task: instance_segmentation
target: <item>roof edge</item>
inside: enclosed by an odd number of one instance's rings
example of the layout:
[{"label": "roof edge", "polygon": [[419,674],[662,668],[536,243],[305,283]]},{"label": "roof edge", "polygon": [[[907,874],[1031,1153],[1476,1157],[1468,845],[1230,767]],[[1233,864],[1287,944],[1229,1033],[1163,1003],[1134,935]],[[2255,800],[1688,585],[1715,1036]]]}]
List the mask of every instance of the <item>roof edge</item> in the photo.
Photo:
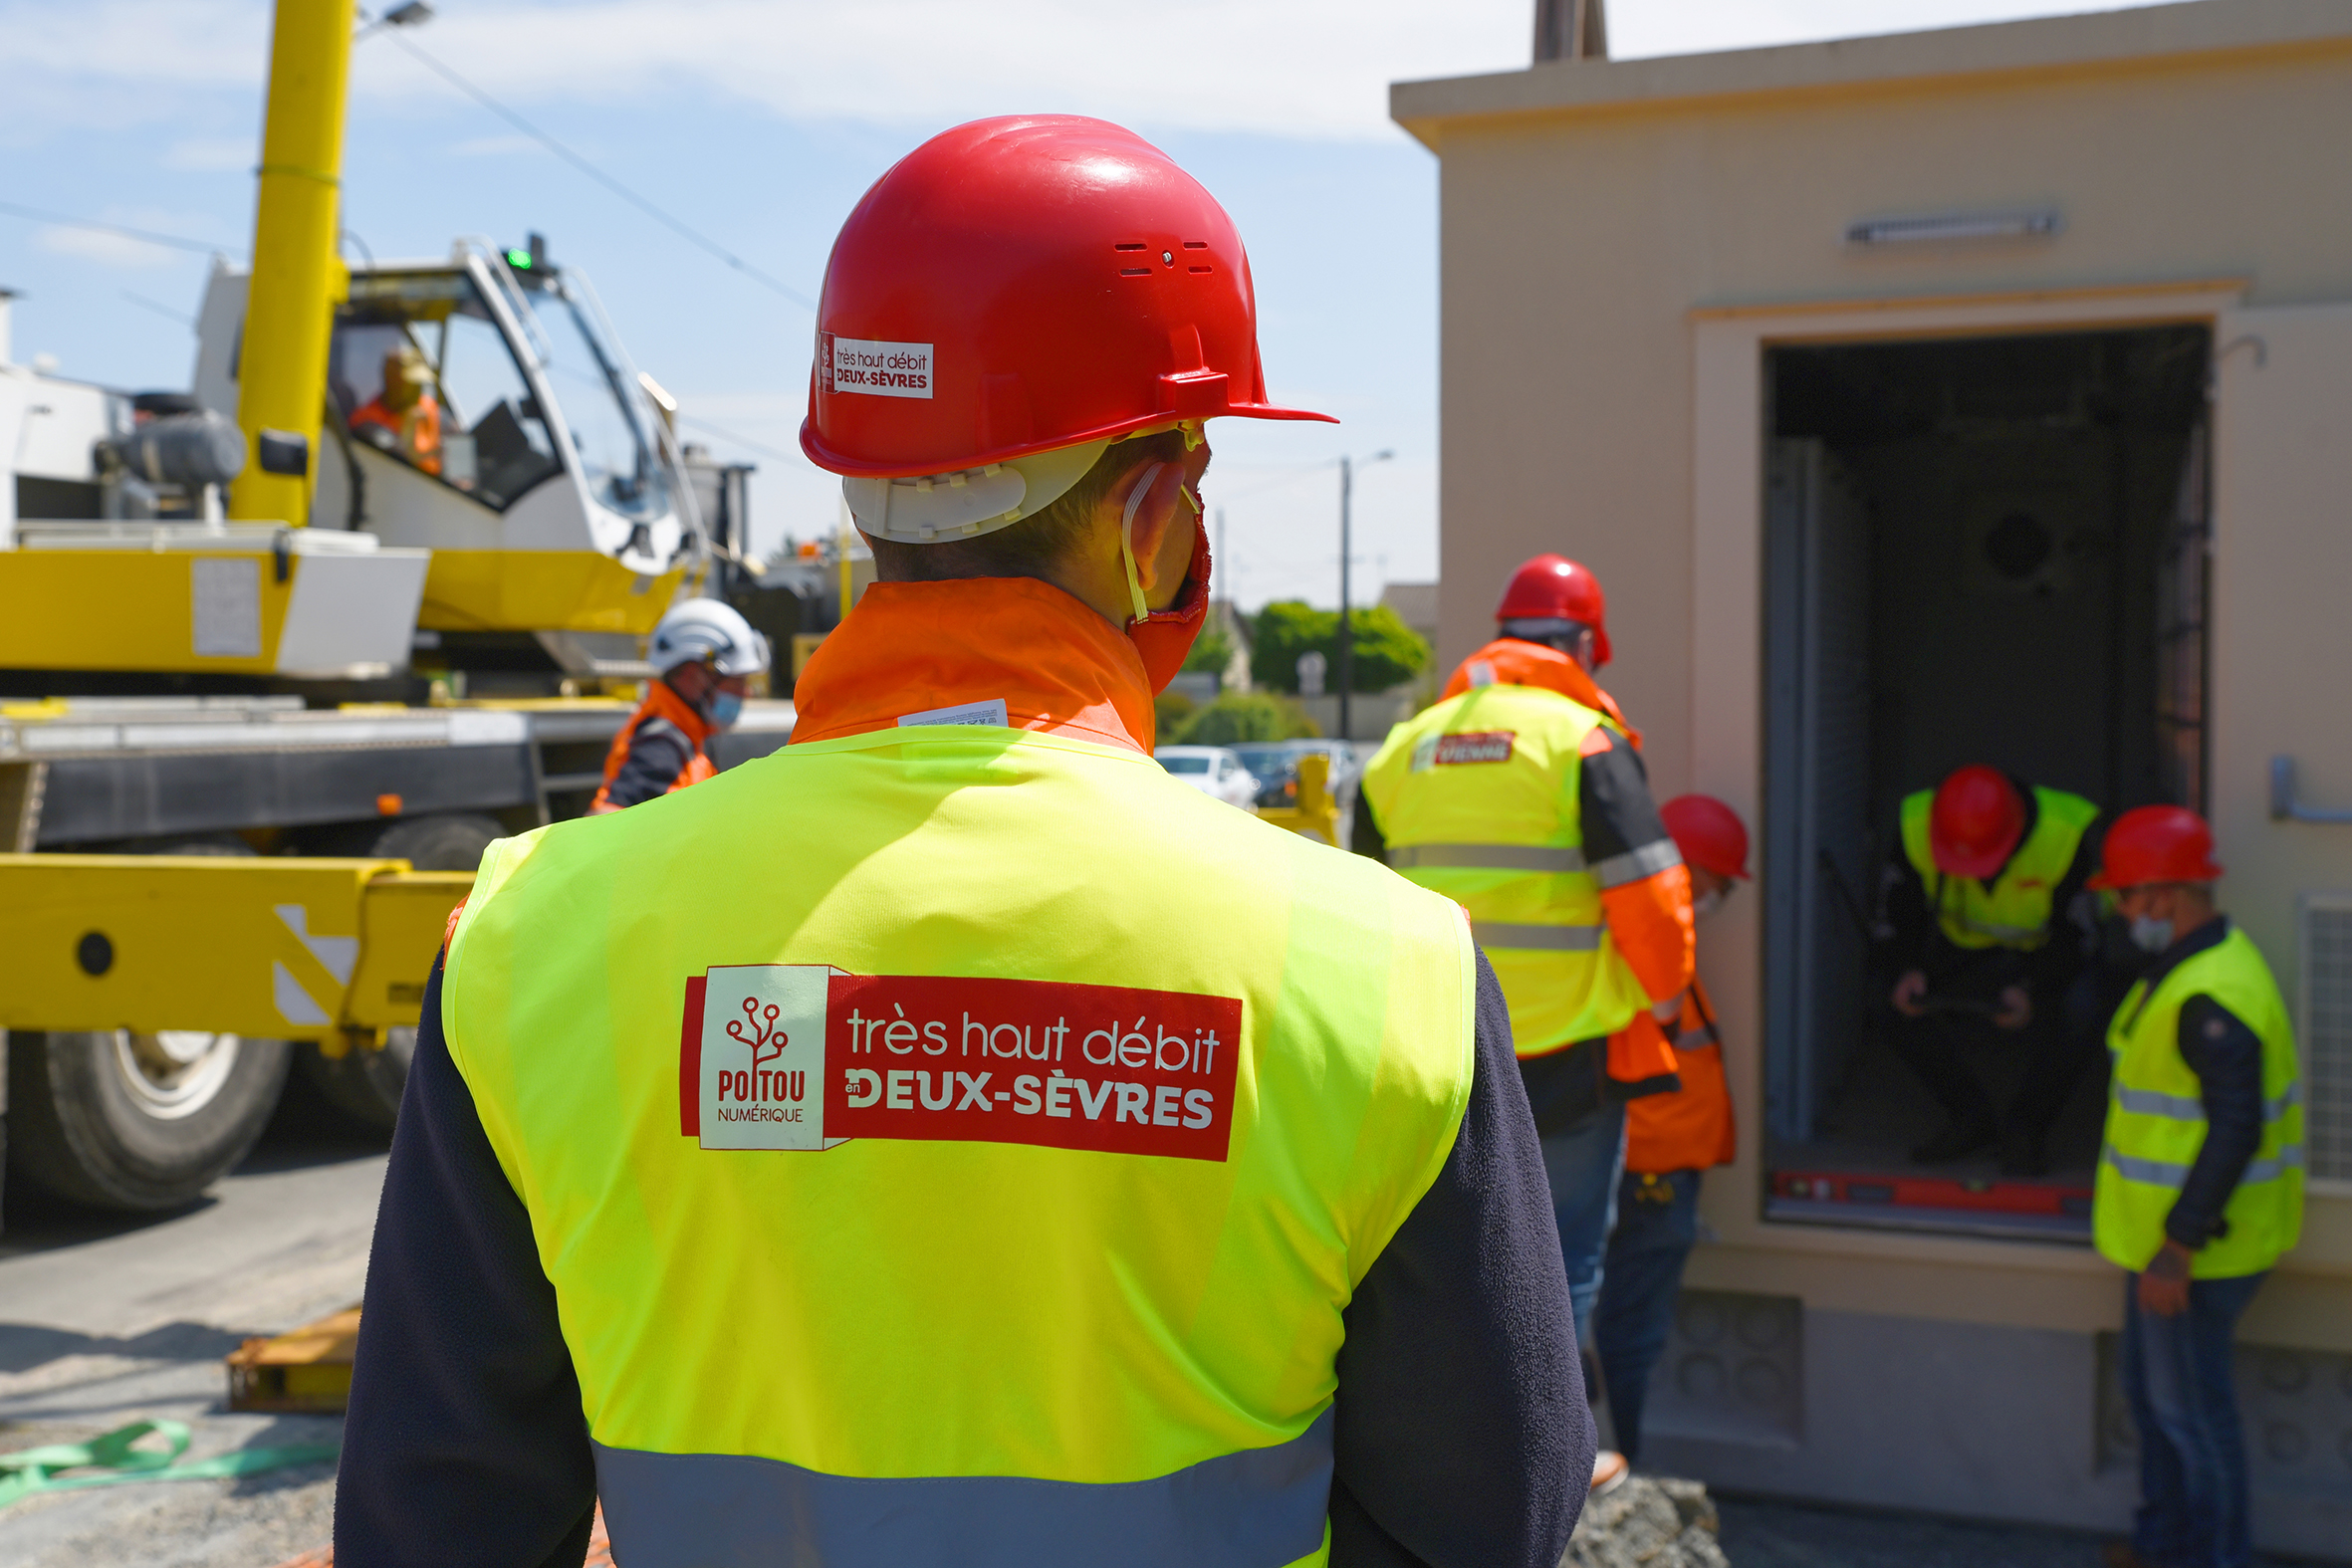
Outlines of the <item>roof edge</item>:
[{"label": "roof edge", "polygon": [[1391,84],[1390,116],[1430,149],[1441,152],[1446,127],[1469,122],[1573,117],[1764,98],[1829,96],[1901,85],[2165,68],[2204,57],[2305,54],[2316,44],[2352,53],[2352,5],[2345,0],[2192,0],[2176,4],[1734,51],[1613,61],[1561,61],[1511,72]]}]

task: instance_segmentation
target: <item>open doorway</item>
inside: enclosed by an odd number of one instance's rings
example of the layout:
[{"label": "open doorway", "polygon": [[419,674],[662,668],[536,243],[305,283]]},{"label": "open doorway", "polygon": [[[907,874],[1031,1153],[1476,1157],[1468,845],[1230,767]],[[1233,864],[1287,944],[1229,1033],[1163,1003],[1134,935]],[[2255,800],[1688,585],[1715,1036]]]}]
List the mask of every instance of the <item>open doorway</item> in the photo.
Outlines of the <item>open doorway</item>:
[{"label": "open doorway", "polygon": [[[1968,763],[1991,764],[2022,782],[2085,795],[2110,812],[2157,800],[2203,804],[2205,765],[2206,391],[2211,332],[2193,325],[2025,336],[1766,347],[1764,364],[1766,1217],[1774,1219],[2084,1238],[2103,1107],[2103,1053],[2088,1051],[2047,1137],[2047,1174],[2005,1178],[1994,1152],[1928,1168],[1910,1157],[1944,1120],[1936,1102],[1895,1050],[1885,997],[1895,978],[1886,914],[1900,800]],[[2005,1105],[2028,1067],[2017,1048],[1968,1051],[1989,1095]],[[2130,965],[2081,907],[2050,940],[2082,943],[2087,964]]]}]

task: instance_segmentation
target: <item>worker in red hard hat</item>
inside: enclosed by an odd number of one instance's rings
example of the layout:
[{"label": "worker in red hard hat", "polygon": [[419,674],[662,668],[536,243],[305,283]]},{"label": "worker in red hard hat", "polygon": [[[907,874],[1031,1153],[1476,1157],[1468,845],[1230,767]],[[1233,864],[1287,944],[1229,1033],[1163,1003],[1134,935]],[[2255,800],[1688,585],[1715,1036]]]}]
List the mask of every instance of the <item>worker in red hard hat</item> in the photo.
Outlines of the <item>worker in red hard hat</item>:
[{"label": "worker in red hard hat", "polygon": [[2233,1329],[2269,1269],[2298,1240],[2303,1203],[2303,1117],[2298,1060],[2289,1013],[2261,952],[2217,909],[2213,885],[2222,875],[2209,826],[2194,810],[2155,804],[2123,812],[2105,835],[2101,867],[2091,886],[2110,893],[2151,965],[2124,999],[2106,1032],[2114,1063],[2093,1207],[2093,1239],[2101,1254],[2128,1272],[2122,1345],[2123,1384],[2141,1444],[2142,1499],[2131,1540],[2110,1546],[2106,1560],[2117,1568],[2162,1568],[2191,1563],[2236,1568],[2252,1561],[2245,1446],[2233,1384]]},{"label": "worker in red hard hat", "polygon": [[[1617,1449],[1629,1462],[1638,1462],[1648,1381],[1671,1333],[1685,1265],[1698,1236],[1698,1204],[1703,1173],[1736,1157],[1736,1126],[1715,1010],[1702,982],[1694,976],[1674,1020],[1664,1025],[1645,1011],[1627,1027],[1663,1036],[1675,1053],[1679,1090],[1634,1098],[1628,1103],[1625,1160],[1592,1330]],[[1659,811],[1690,872],[1695,918],[1703,924],[1748,877],[1749,834],[1733,807],[1706,794],[1684,794],[1666,802]]]},{"label": "worker in red hard hat", "polygon": [[[1636,732],[1590,674],[1608,654],[1603,597],[1589,571],[1554,555],[1524,565],[1507,588],[1498,613],[1499,635],[1457,668],[1438,703],[1392,730],[1361,778],[1353,847],[1384,856],[1413,880],[1461,902],[1510,999],[1516,1046],[1543,1152],[1580,1342],[1588,1344],[1622,1167],[1627,1102],[1677,1088],[1678,1054],[1660,1030],[1627,1027],[1644,1010],[1677,1020],[1693,974],[1691,880],[1652,799]],[[1604,1484],[1625,1472],[1622,1454],[1604,1453],[1595,1474]]]},{"label": "worker in red hard hat", "polygon": [[347,1568],[445,1562],[451,1540],[485,1563],[577,1559],[599,1496],[616,1559],[630,1562],[1276,1564],[1397,1560],[1554,1568],[1584,1499],[1594,1454],[1547,1188],[1500,988],[1453,902],[1203,796],[1153,763],[1153,706],[1202,626],[1211,568],[1199,495],[1215,418],[1314,419],[1268,397],[1248,258],[1226,211],[1160,149],[1100,119],[1042,114],[976,121],[924,141],[871,185],[843,224],[823,285],[805,452],[836,475],[878,577],[800,673],[792,744],[694,786],[494,846],[429,990],[377,1229],[347,1432],[337,1549]]},{"label": "worker in red hard hat", "polygon": [[[2019,781],[1989,765],[1956,768],[1935,789],[1916,791],[1901,802],[1897,849],[1888,866],[1886,971],[1896,976],[1888,994],[1894,1047],[1942,1108],[1946,1124],[1910,1151],[1914,1162],[1949,1163],[1998,1144],[2002,1175],[2039,1177],[2050,1168],[2047,1135],[2071,1090],[2097,1062],[2097,1032],[2105,1015],[2095,995],[2096,907],[2083,888],[2096,862],[2100,808],[2084,796]],[[1998,1110],[1970,1053],[1989,1048],[2025,1053],[2024,1072],[2004,1110]]]}]

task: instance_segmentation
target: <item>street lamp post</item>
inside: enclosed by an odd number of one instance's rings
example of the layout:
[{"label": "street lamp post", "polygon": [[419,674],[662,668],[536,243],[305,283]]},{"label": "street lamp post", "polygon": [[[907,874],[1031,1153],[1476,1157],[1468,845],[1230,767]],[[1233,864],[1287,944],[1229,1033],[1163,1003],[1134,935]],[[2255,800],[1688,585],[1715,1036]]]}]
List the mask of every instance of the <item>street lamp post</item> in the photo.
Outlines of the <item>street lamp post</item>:
[{"label": "street lamp post", "polygon": [[[1337,640],[1339,740],[1351,740],[1351,699],[1353,680],[1353,660],[1350,594],[1351,505],[1353,460],[1344,455],[1339,460],[1340,484],[1339,615]],[[1391,459],[1394,451],[1385,449],[1362,460],[1366,466]]]}]

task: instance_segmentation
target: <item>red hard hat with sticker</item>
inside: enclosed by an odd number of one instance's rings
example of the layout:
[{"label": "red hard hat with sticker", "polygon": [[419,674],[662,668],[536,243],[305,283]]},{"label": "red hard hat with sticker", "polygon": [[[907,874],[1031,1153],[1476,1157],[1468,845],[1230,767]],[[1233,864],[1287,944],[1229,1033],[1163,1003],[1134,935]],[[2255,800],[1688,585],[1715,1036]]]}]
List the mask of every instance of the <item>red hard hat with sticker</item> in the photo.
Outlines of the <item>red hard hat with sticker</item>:
[{"label": "red hard hat with sticker", "polygon": [[1498,622],[1521,620],[1566,620],[1591,627],[1594,633],[1594,667],[1605,666],[1611,660],[1611,646],[1605,624],[1605,599],[1599,582],[1586,567],[1561,556],[1547,553],[1529,560],[1513,574],[1496,613]]},{"label": "red hard hat with sticker", "polygon": [[1997,875],[2016,848],[2026,824],[2026,803],[2016,786],[1998,769],[1984,765],[1970,765],[1954,771],[1939,787],[1932,802],[1929,826],[1930,849],[1934,865],[1945,874],[1986,879]]},{"label": "red hard hat with sticker", "polygon": [[847,217],[826,265],[804,450],[818,466],[845,476],[900,477],[968,470],[1187,420],[1233,415],[1279,419],[1328,418],[1269,402],[1260,363],[1250,264],[1233,224],[1215,198],[1160,150],[1115,123],[1068,114],[980,119],[931,137],[881,176]]},{"label": "red hard hat with sticker", "polygon": [[2086,884],[2094,890],[2116,891],[2154,883],[2207,884],[2225,874],[2213,857],[2214,841],[2210,827],[2199,813],[2178,805],[2139,806],[2122,814],[2109,829],[2102,846],[2102,867]]},{"label": "red hard hat with sticker", "polygon": [[1685,861],[1722,876],[1744,880],[1751,878],[1747,866],[1750,836],[1738,812],[1716,797],[1696,793],[1677,796],[1660,807],[1661,819]]}]

